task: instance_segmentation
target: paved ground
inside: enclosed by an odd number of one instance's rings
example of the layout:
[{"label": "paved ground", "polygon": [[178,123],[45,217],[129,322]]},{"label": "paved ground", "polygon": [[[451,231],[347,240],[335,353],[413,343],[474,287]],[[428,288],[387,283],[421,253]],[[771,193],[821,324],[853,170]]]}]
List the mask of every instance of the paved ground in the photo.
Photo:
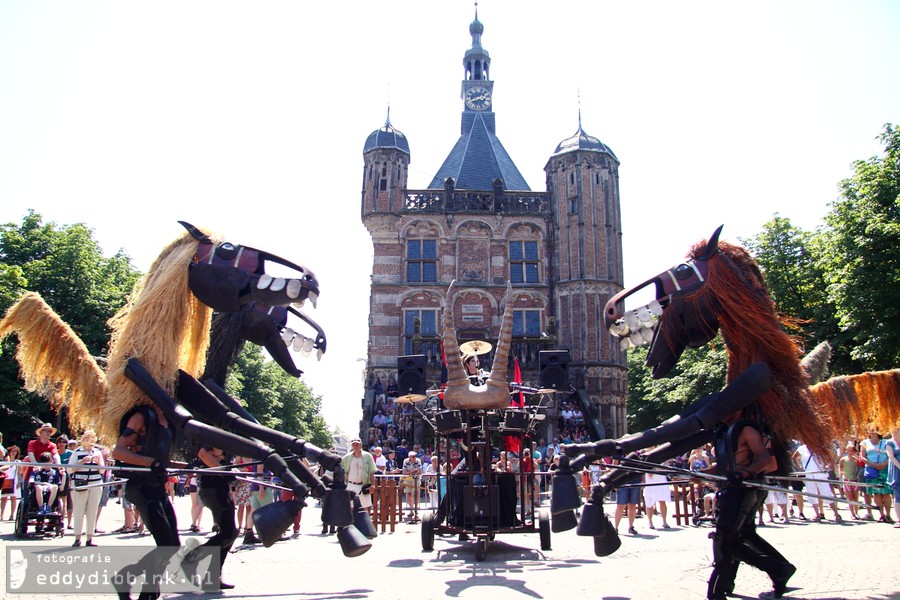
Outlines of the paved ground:
[{"label": "paved ground", "polygon": [[[375,599],[488,598],[492,600],[582,598],[611,600],[657,598],[694,600],[704,598],[711,554],[708,526],[649,530],[645,518],[636,522],[638,536],[622,535],[622,547],[614,555],[600,559],[593,554],[592,540],[576,536],[574,531],[552,534],[552,550],[541,551],[537,533],[500,534],[490,546],[485,562],[476,562],[473,542],[459,542],[456,536],[436,537],[434,552],[422,552],[420,526],[400,525],[394,533],[379,534],[369,552],[357,558],[345,558],[335,537],[321,535],[320,510],[312,505],[303,511],[302,536],[270,547],[240,546],[226,559],[223,577],[237,586],[234,590],[212,594],[187,594],[166,596],[181,600],[208,598]],[[767,525],[760,532],[799,568],[786,599],[900,599],[900,530],[884,523],[845,521],[842,525],[833,522]],[[743,566],[737,578],[736,598],[758,598],[772,587],[766,575]],[[95,539],[102,546],[151,544],[150,536],[104,534]],[[121,509],[113,500],[101,516],[101,529],[112,531],[122,525]],[[6,545],[20,543],[12,535],[12,522],[0,522],[0,542],[4,547],[0,581],[6,582]],[[175,499],[181,524],[189,524],[189,498]],[[84,599],[85,595],[54,595],[53,600]],[[7,593],[6,598],[40,598],[40,595],[16,596]],[[60,545],[70,546],[72,537],[68,535]],[[206,513],[204,527],[212,524]]]}]

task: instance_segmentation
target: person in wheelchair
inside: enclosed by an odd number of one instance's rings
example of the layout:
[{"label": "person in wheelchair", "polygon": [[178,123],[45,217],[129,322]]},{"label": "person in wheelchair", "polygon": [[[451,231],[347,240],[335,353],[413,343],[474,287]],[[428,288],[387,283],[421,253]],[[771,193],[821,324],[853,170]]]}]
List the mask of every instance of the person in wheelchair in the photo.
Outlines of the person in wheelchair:
[{"label": "person in wheelchair", "polygon": [[43,463],[43,466],[34,470],[31,477],[31,482],[33,486],[35,502],[38,508],[38,514],[45,515],[51,514],[51,507],[55,507],[59,489],[63,481],[62,476],[58,470],[51,467],[53,456],[50,452],[45,452],[40,455],[38,462],[39,464]]}]

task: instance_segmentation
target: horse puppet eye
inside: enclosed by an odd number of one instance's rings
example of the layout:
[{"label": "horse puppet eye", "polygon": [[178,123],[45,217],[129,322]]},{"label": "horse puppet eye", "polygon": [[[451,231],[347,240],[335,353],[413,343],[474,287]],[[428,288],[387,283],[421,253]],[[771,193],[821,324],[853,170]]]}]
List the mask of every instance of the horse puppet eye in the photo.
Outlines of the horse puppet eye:
[{"label": "horse puppet eye", "polygon": [[674,268],[674,274],[675,278],[682,281],[687,279],[691,277],[695,274],[694,270],[689,264],[683,263]]},{"label": "horse puppet eye", "polygon": [[224,242],[218,246],[215,251],[216,257],[224,260],[231,261],[236,257],[237,253],[237,247],[232,244],[228,242]]}]

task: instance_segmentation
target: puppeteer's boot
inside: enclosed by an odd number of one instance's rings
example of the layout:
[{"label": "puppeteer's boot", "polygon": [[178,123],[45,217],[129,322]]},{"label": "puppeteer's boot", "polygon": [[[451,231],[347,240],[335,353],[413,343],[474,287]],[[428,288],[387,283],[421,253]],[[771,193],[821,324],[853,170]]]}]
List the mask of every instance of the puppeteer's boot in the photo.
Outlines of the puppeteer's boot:
[{"label": "puppeteer's boot", "polygon": [[256,544],[261,542],[255,535],[252,529],[247,528],[249,529],[245,529],[245,535],[243,541],[244,544]]}]

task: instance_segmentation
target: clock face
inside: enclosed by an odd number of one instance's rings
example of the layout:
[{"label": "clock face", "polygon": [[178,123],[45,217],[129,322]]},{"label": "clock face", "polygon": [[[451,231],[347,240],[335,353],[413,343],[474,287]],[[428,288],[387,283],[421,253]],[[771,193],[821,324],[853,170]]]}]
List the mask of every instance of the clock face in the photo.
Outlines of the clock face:
[{"label": "clock face", "polygon": [[465,93],[465,104],[469,109],[478,111],[487,110],[491,105],[491,91],[482,87],[471,87]]}]

